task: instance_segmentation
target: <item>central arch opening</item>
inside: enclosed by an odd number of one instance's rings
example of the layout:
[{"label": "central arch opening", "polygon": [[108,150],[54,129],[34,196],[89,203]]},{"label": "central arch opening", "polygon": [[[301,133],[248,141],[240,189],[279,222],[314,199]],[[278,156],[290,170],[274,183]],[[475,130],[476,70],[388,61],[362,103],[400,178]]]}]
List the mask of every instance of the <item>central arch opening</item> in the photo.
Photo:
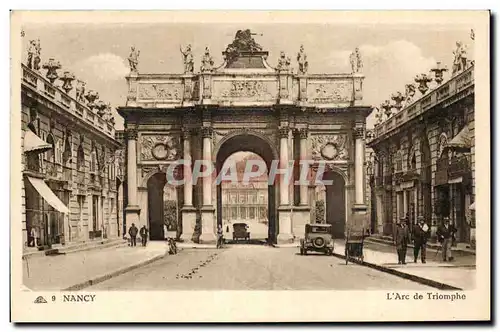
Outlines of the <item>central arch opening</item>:
[{"label": "central arch opening", "polygon": [[[217,152],[216,159],[216,170],[218,174],[224,173],[229,180],[223,181],[217,184],[217,224],[222,226],[225,238],[230,242],[242,242],[256,244],[275,243],[277,234],[276,189],[275,184],[269,184],[268,178],[271,165],[277,154],[266,140],[258,136],[250,134],[241,134],[232,137],[223,142]],[[245,169],[257,172],[257,166],[246,166],[260,162],[265,169],[262,169],[263,175],[246,177],[248,181],[244,181]],[[248,238],[244,236],[244,229],[250,233]],[[231,171],[237,171],[234,176]]]}]

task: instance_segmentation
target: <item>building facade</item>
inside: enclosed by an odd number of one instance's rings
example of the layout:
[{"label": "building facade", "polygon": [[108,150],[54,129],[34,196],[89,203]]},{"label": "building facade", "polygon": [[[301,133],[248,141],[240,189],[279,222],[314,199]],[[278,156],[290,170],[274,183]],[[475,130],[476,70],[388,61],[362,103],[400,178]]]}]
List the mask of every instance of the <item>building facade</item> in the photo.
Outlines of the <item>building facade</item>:
[{"label": "building facade", "polygon": [[66,71],[61,75],[57,72],[61,67],[58,61],[50,59],[42,65],[40,57],[40,47],[35,41],[31,41],[26,64],[21,65],[22,76],[21,89],[22,160],[21,169],[23,176],[21,188],[23,198],[22,215],[23,239],[24,247],[47,247],[94,239],[113,238],[121,236],[121,222],[123,222],[119,194],[121,181],[117,181],[119,166],[115,154],[120,145],[115,139],[114,119],[109,105],[98,99],[98,94],[94,91],[85,91],[84,82],[78,81],[77,88],[73,89],[74,76]]},{"label": "building facade", "polygon": [[[417,216],[423,216],[431,226],[433,237],[437,227],[444,217],[448,217],[457,229],[457,241],[475,245],[475,231],[473,203],[475,199],[474,80],[474,62],[467,59],[461,43],[457,43],[457,48],[450,79],[445,80],[442,75],[448,70],[439,63],[431,70],[436,77],[432,78],[424,74],[416,76],[415,81],[419,85],[407,84],[405,96],[399,93],[392,96],[393,104],[386,101],[380,108],[377,116],[379,120],[374,130],[374,138],[367,144],[374,150],[374,185],[375,211],[379,232],[388,235],[392,235],[394,225],[400,218],[408,217],[410,224],[415,224]],[[414,96],[416,88],[421,96]]]}]

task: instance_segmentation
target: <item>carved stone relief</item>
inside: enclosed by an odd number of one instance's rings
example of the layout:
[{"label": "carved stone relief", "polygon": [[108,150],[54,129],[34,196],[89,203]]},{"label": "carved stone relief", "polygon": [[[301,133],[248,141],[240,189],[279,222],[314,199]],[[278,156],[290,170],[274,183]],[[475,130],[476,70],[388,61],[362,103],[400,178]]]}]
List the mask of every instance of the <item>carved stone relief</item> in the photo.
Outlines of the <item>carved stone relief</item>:
[{"label": "carved stone relief", "polygon": [[213,81],[213,95],[215,98],[228,99],[251,99],[257,101],[266,101],[276,99],[277,91],[276,82],[270,81],[245,80],[243,81]]},{"label": "carved stone relief", "polygon": [[448,139],[446,133],[442,132],[438,139],[437,152],[437,157],[440,158],[445,147],[448,143]]},{"label": "carved stone relief", "polygon": [[138,99],[148,99],[171,100],[180,100],[182,97],[183,89],[183,85],[180,83],[163,83],[159,84],[140,84],[139,86]]},{"label": "carved stone relief", "polygon": [[307,89],[307,96],[309,101],[317,103],[340,102],[346,102],[352,100],[352,84],[345,82],[336,82],[332,81],[327,83],[314,83],[308,82]]},{"label": "carved stone relief", "polygon": [[165,160],[167,161],[176,160],[179,155],[181,151],[180,146],[180,141],[179,137],[175,136],[154,134],[142,134],[140,142],[140,153],[142,161],[150,161]]},{"label": "carved stone relief", "polygon": [[343,160],[348,160],[349,156],[347,147],[348,149],[347,134],[337,134],[335,135],[316,135],[311,137],[312,145],[312,157],[314,160],[318,160],[322,159],[334,161]]}]

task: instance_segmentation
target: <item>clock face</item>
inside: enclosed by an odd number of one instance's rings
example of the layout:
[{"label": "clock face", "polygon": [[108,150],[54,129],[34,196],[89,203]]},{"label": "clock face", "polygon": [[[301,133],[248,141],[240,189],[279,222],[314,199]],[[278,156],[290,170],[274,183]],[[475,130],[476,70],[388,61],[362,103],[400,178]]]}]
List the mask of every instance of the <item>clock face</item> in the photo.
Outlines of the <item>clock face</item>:
[{"label": "clock face", "polygon": [[324,158],[330,160],[332,160],[336,158],[338,154],[338,151],[335,145],[330,143],[328,143],[322,148],[321,153]]},{"label": "clock face", "polygon": [[164,143],[158,143],[153,147],[152,152],[153,156],[158,160],[162,160],[167,158],[168,151]]}]

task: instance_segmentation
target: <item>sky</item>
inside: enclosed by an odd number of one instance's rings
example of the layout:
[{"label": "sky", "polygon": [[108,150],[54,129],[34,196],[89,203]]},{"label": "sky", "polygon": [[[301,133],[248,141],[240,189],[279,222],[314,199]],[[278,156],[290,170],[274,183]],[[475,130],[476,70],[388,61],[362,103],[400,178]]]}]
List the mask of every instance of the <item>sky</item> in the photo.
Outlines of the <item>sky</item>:
[{"label": "sky", "polygon": [[[470,36],[470,26],[428,24],[424,25],[364,24],[290,24],[286,23],[266,24],[244,24],[184,23],[146,24],[142,23],[88,24],[31,24],[23,26],[24,34],[22,55],[25,62],[29,40],[40,39],[42,63],[53,57],[62,64],[61,75],[66,70],[73,72],[77,78],[87,82],[87,89],[98,90],[101,100],[111,103],[113,108],[125,105],[127,89],[125,77],[129,72],[127,57],[133,44],[140,52],[138,73],[182,73],[183,65],[179,47],[191,43],[195,60],[195,71],[198,71],[204,48],[208,46],[216,64],[222,64],[222,52],[233,39],[237,29],[249,29],[258,34],[253,38],[269,53],[268,62],[271,66],[276,66],[280,51],[284,51],[293,61],[302,43],[309,61],[309,73],[350,73],[349,55],[356,47],[360,48],[365,78],[363,85],[364,104],[377,107],[392,94],[398,91],[404,92],[404,85],[412,82],[416,74],[427,73],[439,60],[451,70],[456,41],[461,40],[469,47],[469,54],[473,55],[473,46]],[[117,130],[123,128],[123,119],[115,112]],[[374,119],[373,114],[367,119],[367,127],[373,127]],[[297,66],[294,60],[291,65]]]}]

